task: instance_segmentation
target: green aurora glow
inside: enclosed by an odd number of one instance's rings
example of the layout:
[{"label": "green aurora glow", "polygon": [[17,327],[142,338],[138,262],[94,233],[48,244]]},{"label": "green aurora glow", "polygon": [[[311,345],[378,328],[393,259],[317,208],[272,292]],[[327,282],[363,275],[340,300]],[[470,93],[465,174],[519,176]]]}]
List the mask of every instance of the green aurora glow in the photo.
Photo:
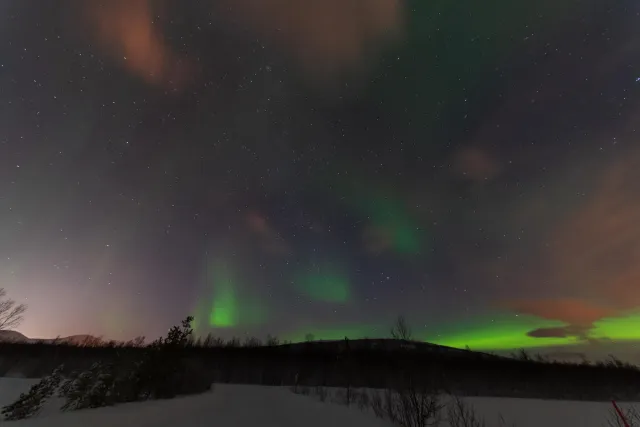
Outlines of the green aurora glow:
[{"label": "green aurora glow", "polygon": [[306,329],[302,328],[288,334],[284,334],[284,339],[293,342],[301,342],[305,341],[306,335],[311,334],[315,340],[328,340],[326,341],[342,340],[346,337],[350,339],[369,338],[381,337],[385,328],[376,328],[375,326],[361,325],[345,325],[338,327],[310,327]]},{"label": "green aurora glow", "polygon": [[364,205],[371,218],[371,224],[374,228],[384,230],[390,235],[392,248],[399,254],[415,254],[419,252],[421,247],[421,233],[406,211],[402,207],[401,203],[379,196],[363,201]]},{"label": "green aurora glow", "polygon": [[223,270],[216,274],[214,296],[213,301],[209,315],[209,325],[213,327],[222,328],[228,328],[236,326],[238,322],[238,318],[237,302],[232,280],[225,270]]},{"label": "green aurora glow", "polygon": [[[436,334],[414,331],[415,340],[451,347],[463,349],[467,347],[479,351],[497,351],[540,348],[586,344],[586,341],[575,337],[550,337],[538,338],[527,335],[530,331],[540,328],[552,328],[568,326],[562,322],[542,319],[534,316],[528,316],[506,313],[499,316],[479,318],[472,323],[459,324],[445,329]],[[285,339],[295,342],[303,342],[307,334],[312,334],[315,340],[332,340],[370,338],[388,338],[387,328],[382,326],[360,325],[347,325],[332,328],[314,327],[298,330],[285,336]],[[607,339],[614,342],[640,341],[640,313],[635,313],[624,317],[610,318],[595,322],[589,336],[595,339]]]},{"label": "green aurora glow", "polygon": [[[266,309],[257,298],[248,297],[242,293],[236,278],[228,264],[218,260],[208,268],[207,283],[211,290],[208,297],[201,298],[198,302],[194,322],[194,330],[200,332],[206,327],[217,329],[228,329],[261,324],[265,322],[267,317]],[[206,318],[205,324],[201,321]]]},{"label": "green aurora glow", "polygon": [[[491,320],[484,318],[477,321],[472,325],[460,325],[437,334],[426,334],[419,339],[437,344],[458,348],[470,347],[475,350],[506,350],[520,348],[538,348],[584,344],[585,341],[576,337],[532,337],[527,334],[531,331],[540,328],[551,328],[567,326],[564,322],[543,319],[532,316],[515,315],[510,314],[495,317]],[[593,328],[589,333],[589,337],[595,339],[605,339],[615,341],[635,341],[640,340],[640,314],[632,314],[622,317],[608,318],[595,322]]]},{"label": "green aurora glow", "polygon": [[593,337],[599,339],[609,339],[615,341],[636,341],[640,340],[640,313],[636,312],[623,317],[609,318],[598,321],[594,323],[594,328],[592,332]]},{"label": "green aurora glow", "polygon": [[331,266],[325,266],[312,273],[299,274],[295,284],[300,291],[314,300],[318,301],[343,304],[348,302],[351,295],[350,282],[348,276],[338,269]]},{"label": "green aurora glow", "polygon": [[427,334],[417,337],[421,340],[445,346],[460,348],[469,347],[474,350],[502,350],[520,348],[545,347],[556,345],[565,345],[576,342],[576,338],[536,338],[528,336],[527,333],[535,329],[561,327],[566,325],[561,322],[541,319],[537,317],[509,314],[495,316],[490,319],[486,318],[477,319],[471,324],[460,324],[450,328],[446,328],[437,334]]}]

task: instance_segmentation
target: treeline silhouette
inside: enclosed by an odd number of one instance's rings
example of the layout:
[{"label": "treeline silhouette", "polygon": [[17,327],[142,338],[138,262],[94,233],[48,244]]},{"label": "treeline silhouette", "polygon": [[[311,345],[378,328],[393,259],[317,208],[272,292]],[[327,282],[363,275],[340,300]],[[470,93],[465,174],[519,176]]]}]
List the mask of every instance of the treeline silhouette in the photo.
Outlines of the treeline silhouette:
[{"label": "treeline silhouette", "polygon": [[[533,358],[523,351],[515,357],[505,357],[400,339],[368,339],[333,341],[313,341],[301,343],[281,343],[272,336],[265,343],[253,337],[241,342],[238,338],[227,341],[211,337],[192,341],[172,350],[177,356],[207,379],[217,383],[256,384],[270,386],[314,386],[358,388],[388,388],[409,378],[421,378],[452,394],[463,396],[488,396],[603,401],[613,399],[624,401],[640,398],[640,370],[635,366],[612,358],[602,362],[569,363]],[[49,343],[0,343],[0,376],[20,376],[30,378],[38,378],[50,373],[60,365],[64,365],[66,371],[79,371],[89,369],[95,362],[108,363],[115,360],[135,359],[146,349],[141,340],[124,343],[106,343],[90,340],[84,343],[53,342]]]}]

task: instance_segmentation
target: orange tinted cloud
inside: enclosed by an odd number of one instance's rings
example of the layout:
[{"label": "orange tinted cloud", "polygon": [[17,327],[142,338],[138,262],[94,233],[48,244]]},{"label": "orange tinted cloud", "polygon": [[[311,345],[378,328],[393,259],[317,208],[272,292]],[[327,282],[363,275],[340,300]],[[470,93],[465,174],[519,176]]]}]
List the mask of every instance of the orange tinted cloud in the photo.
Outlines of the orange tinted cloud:
[{"label": "orange tinted cloud", "polygon": [[404,25],[404,0],[228,0],[223,2],[234,17],[285,49],[302,63],[307,69],[318,73],[331,72],[350,66],[356,66],[366,59],[366,53],[380,47],[381,42],[400,36]]},{"label": "orange tinted cloud", "polygon": [[[619,152],[617,159],[601,170],[593,170],[595,184],[590,187],[585,184],[585,191],[582,196],[573,198],[571,203],[578,203],[569,214],[561,215],[549,196],[547,203],[538,205],[537,215],[544,218],[555,218],[554,224],[545,231],[538,230],[539,238],[545,243],[531,259],[541,259],[525,270],[520,267],[532,254],[528,252],[515,256],[495,267],[493,273],[508,278],[508,282],[515,286],[525,285],[527,289],[536,289],[549,297],[531,300],[509,302],[505,305],[516,312],[564,322],[569,325],[589,327],[600,319],[621,316],[640,307],[640,199],[638,190],[640,181],[640,151]],[[553,297],[558,295],[569,296],[565,298]],[[560,331],[542,331],[556,334]]]},{"label": "orange tinted cloud", "polygon": [[480,182],[493,179],[500,171],[499,166],[495,159],[485,150],[477,147],[465,147],[454,154],[454,168],[455,172],[474,182]]},{"label": "orange tinted cloud", "polygon": [[365,249],[369,252],[375,254],[380,254],[389,250],[393,245],[393,238],[392,231],[383,227],[373,226],[369,226],[365,228],[363,237]]},{"label": "orange tinted cloud", "polygon": [[523,314],[531,315],[545,319],[562,321],[572,325],[576,325],[587,326],[600,319],[615,314],[615,310],[609,308],[597,306],[585,301],[577,299],[537,299],[535,300],[527,300],[511,301],[506,305],[513,310]]},{"label": "orange tinted cloud", "polygon": [[[301,64],[307,71],[319,76],[359,65],[366,59],[367,54],[380,48],[384,40],[397,37],[401,32],[404,21],[404,0],[224,0],[210,1],[215,13],[233,20],[234,24],[241,28],[249,28],[262,38],[281,48]],[[155,21],[154,7],[162,6],[162,1],[154,2],[147,0],[109,0],[105,1],[86,1],[84,5],[90,28],[100,45],[107,50],[112,57],[136,75],[153,84],[168,83],[178,84],[186,77],[188,66],[166,43],[159,25]]]},{"label": "orange tinted cloud", "polygon": [[285,255],[291,253],[291,249],[282,236],[268,223],[266,218],[257,213],[253,212],[248,214],[246,218],[248,226],[253,233],[257,235],[264,250],[275,255]]},{"label": "orange tinted cloud", "polygon": [[154,15],[151,1],[145,0],[109,0],[104,2],[92,1],[84,2],[86,16],[97,42],[117,61],[136,75],[153,84],[158,84],[172,82],[177,85],[185,76],[185,67],[180,61],[177,55],[166,45],[161,32],[154,20]]},{"label": "orange tinted cloud", "polygon": [[640,153],[632,153],[611,165],[602,176],[586,202],[576,212],[554,230],[549,252],[551,270],[554,274],[553,281],[563,288],[596,298],[606,304],[612,305],[620,309],[634,308],[640,305],[640,201],[638,187],[640,180]]}]

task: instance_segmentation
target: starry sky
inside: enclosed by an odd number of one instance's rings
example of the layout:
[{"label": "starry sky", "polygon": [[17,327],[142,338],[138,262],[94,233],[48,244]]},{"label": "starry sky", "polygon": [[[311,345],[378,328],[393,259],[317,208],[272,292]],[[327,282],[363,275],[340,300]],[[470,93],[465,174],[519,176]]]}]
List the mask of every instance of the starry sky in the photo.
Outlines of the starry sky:
[{"label": "starry sky", "polygon": [[471,349],[502,350],[513,348],[607,349],[640,341],[640,131],[640,4],[634,0],[487,0],[193,0],[62,0],[50,1],[1,0],[0,5],[0,283],[11,297],[30,306],[20,331],[35,338],[88,333],[115,339],[157,336],[190,313],[195,316],[196,331],[225,337],[251,335],[300,340],[309,332],[319,339],[386,336],[396,315],[405,314],[417,339]]}]

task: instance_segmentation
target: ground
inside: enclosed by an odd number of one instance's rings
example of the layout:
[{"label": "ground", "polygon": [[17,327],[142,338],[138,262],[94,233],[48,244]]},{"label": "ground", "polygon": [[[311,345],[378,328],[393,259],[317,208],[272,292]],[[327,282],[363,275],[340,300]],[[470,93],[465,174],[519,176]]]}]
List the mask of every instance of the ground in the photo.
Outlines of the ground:
[{"label": "ground", "polygon": [[[195,427],[206,426],[227,427],[366,427],[391,427],[390,424],[376,418],[372,414],[330,403],[321,403],[315,398],[292,394],[287,388],[232,385],[216,385],[211,393],[198,396],[164,401],[154,401],[62,414],[57,411],[60,401],[49,402],[37,419],[9,423],[13,426],[42,427],[72,427],[76,426],[107,427],[119,426],[152,427]],[[487,421],[487,427],[497,426],[500,415],[507,421],[506,427],[537,427],[541,426],[554,427],[578,426],[583,427],[606,427],[611,406],[607,403],[532,400],[534,399],[471,398],[467,399]],[[0,404],[4,405],[11,402],[22,392],[27,390],[34,381],[14,378],[1,378],[0,383]],[[623,408],[630,405],[622,403]]]}]

